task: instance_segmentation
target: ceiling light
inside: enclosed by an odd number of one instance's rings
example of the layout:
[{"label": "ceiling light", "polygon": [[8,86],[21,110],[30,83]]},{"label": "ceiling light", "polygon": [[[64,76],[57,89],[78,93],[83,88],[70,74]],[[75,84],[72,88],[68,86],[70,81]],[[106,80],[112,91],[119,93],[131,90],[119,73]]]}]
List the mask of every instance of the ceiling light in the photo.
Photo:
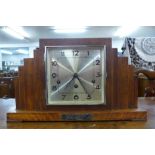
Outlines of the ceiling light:
[{"label": "ceiling light", "polygon": [[114,36],[125,37],[129,35],[138,29],[139,26],[124,26],[120,27],[115,33]]},{"label": "ceiling light", "polygon": [[0,50],[2,54],[7,54],[12,55],[12,52],[5,50]]},{"label": "ceiling light", "polygon": [[22,27],[16,26],[12,27],[8,26],[10,27],[3,27],[2,30],[6,33],[16,38],[21,39],[28,38],[29,37],[28,33],[25,32]]},{"label": "ceiling light", "polygon": [[10,27],[9,25],[9,28],[13,30],[26,38],[29,38],[31,36],[22,28],[24,27],[16,26],[12,26]]},{"label": "ceiling light", "polygon": [[28,54],[28,52],[29,51],[20,49],[15,51],[18,53],[23,54]]},{"label": "ceiling light", "polygon": [[76,27],[60,26],[56,26],[53,28],[51,29],[54,29],[54,32],[59,33],[82,33],[86,31],[86,26]]}]

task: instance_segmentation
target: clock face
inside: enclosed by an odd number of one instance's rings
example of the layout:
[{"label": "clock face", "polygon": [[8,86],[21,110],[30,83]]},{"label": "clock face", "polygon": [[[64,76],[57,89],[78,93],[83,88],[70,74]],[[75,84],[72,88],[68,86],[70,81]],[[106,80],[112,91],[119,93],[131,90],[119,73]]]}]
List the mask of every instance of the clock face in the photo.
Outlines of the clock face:
[{"label": "clock face", "polygon": [[104,84],[105,78],[105,47],[88,47],[86,46],[80,47],[46,47],[46,76],[47,104],[50,105],[86,105],[105,104],[105,92],[104,88],[105,88]]}]

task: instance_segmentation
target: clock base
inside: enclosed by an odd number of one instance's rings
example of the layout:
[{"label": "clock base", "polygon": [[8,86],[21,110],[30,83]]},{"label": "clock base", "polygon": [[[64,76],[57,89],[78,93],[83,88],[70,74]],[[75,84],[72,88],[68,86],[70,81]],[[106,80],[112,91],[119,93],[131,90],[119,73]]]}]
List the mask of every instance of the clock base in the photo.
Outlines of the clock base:
[{"label": "clock base", "polygon": [[145,111],[133,109],[132,110],[125,109],[127,110],[115,110],[97,111],[85,111],[81,112],[75,111],[70,112],[58,111],[52,111],[54,112],[46,111],[47,112],[39,111],[18,111],[11,113],[7,113],[7,121],[12,121],[27,122],[31,121],[38,122],[57,121],[115,121],[135,120],[146,121],[147,119],[147,112]]}]

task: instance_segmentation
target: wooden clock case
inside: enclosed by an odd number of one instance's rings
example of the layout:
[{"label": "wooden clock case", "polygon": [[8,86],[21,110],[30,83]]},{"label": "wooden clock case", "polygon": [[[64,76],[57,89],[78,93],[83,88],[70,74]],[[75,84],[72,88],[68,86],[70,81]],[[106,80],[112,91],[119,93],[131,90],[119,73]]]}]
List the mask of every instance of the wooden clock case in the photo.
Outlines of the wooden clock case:
[{"label": "wooden clock case", "polygon": [[[147,112],[141,110],[137,108],[137,80],[134,74],[134,68],[132,65],[128,65],[128,57],[118,57],[117,50],[116,48],[112,48],[112,42],[111,38],[68,38],[70,39],[65,38],[63,39],[40,39],[39,46],[34,52],[34,58],[28,58],[24,60],[24,66],[19,67],[19,76],[15,80],[16,111],[17,112],[7,113],[7,121],[95,121],[118,120],[147,120]],[[100,46],[106,45],[106,69],[107,73],[106,82],[106,105],[55,105],[47,105],[46,102],[45,91],[46,87],[45,74],[45,64],[44,60],[45,48],[47,46],[70,46],[73,45],[77,45]]]}]

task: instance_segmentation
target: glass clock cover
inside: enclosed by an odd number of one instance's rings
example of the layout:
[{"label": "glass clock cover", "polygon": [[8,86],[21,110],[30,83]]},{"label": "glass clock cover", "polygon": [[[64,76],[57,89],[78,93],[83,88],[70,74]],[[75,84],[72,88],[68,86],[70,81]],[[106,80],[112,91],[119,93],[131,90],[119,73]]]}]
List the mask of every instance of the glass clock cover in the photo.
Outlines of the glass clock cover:
[{"label": "glass clock cover", "polygon": [[88,105],[105,104],[105,47],[89,47],[85,46],[83,47],[46,47],[46,57],[45,55],[46,63],[46,80],[47,100],[47,104],[50,105]]}]

